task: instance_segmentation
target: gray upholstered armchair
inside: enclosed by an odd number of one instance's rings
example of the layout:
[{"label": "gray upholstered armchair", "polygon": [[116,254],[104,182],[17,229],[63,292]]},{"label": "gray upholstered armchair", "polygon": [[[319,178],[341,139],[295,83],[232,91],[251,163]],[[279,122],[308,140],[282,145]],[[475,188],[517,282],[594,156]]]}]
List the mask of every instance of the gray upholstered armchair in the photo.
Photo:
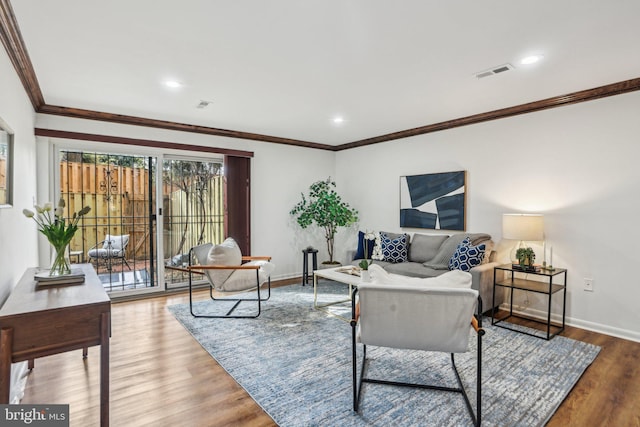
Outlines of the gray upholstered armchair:
[{"label": "gray upholstered armchair", "polygon": [[104,260],[108,271],[111,271],[112,267],[112,263],[114,259],[122,259],[127,266],[129,270],[132,270],[126,259],[126,249],[129,242],[129,235],[112,235],[106,234],[104,240],[91,247],[87,254],[90,262],[95,261],[97,271],[99,264],[99,260]]},{"label": "gray upholstered armchair", "polygon": [[[414,279],[388,273],[374,264],[370,268],[373,278],[372,283],[363,283],[353,291],[352,306],[352,316],[353,410],[358,411],[363,382],[369,383],[422,388],[461,393],[475,426],[481,425],[481,347],[484,331],[481,327],[481,300],[476,290],[471,289],[471,274],[455,270],[434,278],[424,279]],[[367,356],[367,346],[375,346],[450,353],[452,366],[459,387],[455,388],[436,385],[399,382],[388,379],[366,378]],[[474,412],[455,364],[454,354],[468,351],[470,327],[477,332],[477,391],[476,411]],[[358,381],[357,343],[363,346],[361,368]]]}]

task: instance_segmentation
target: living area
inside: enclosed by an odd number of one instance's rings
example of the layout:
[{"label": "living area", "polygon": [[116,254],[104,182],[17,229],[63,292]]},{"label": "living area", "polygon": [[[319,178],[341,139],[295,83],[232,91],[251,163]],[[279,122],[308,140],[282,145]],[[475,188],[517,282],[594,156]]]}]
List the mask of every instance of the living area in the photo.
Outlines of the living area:
[{"label": "living area", "polygon": [[[639,202],[634,196],[640,175],[637,167],[640,93],[636,82],[633,90],[551,108],[417,134],[384,142],[341,147],[307,144],[296,145],[184,131],[178,127],[170,129],[97,120],[60,115],[35,109],[10,56],[2,50],[0,57],[0,117],[13,131],[15,175],[12,208],[0,209],[0,301],[4,301],[27,268],[48,262],[48,249],[21,211],[37,201],[52,200],[49,175],[53,177],[51,153],[55,149],[101,144],[123,151],[128,147],[113,141],[124,138],[251,152],[251,253],[271,256],[276,267],[272,282],[301,288],[302,250],[309,246],[319,249],[318,261],[328,258],[322,234],[300,229],[288,212],[311,183],[332,176],[342,197],[360,212],[358,224],[340,231],[336,237],[336,259],[348,264],[360,230],[384,230],[395,233],[441,233],[399,226],[400,177],[463,170],[467,175],[466,233],[487,233],[504,254],[514,242],[502,241],[502,214],[515,212],[544,214],[545,245],[553,248],[553,265],[567,270],[567,330],[563,335],[601,346],[603,350],[547,425],[588,425],[591,419],[621,425],[637,423],[639,333],[636,303],[640,290],[631,270],[635,257],[629,248],[640,236],[634,225]],[[128,420],[159,424],[189,420],[195,425],[270,424],[274,422],[179,324],[165,306],[187,303],[185,294],[172,294],[148,300],[113,303],[112,311],[112,425],[127,425]],[[72,403],[73,425],[95,425],[98,415],[96,384],[98,354],[90,349],[87,363],[74,353],[39,359],[27,385],[26,403]],[[559,96],[639,77],[622,71],[579,82],[565,77],[563,86],[548,85],[548,96]],[[477,96],[483,99],[506,98],[498,104],[487,103],[455,116],[436,115],[399,129],[464,117],[512,105],[507,88],[493,86]],[[112,137],[109,142],[85,142],[58,137],[33,136],[36,128]],[[514,302],[520,309],[538,315],[546,310],[546,299],[524,293]],[[360,119],[368,124],[368,135],[383,135],[378,120]],[[37,55],[37,43],[26,34],[30,54]],[[330,140],[340,130],[332,129],[316,140]],[[538,263],[543,257],[542,242],[535,242]],[[26,20],[24,6],[15,5],[17,16]],[[47,102],[58,102],[47,90],[42,76]],[[585,279],[592,279],[592,291],[585,291]],[[45,75],[36,63],[37,76]],[[182,153],[171,147],[170,154]]]}]

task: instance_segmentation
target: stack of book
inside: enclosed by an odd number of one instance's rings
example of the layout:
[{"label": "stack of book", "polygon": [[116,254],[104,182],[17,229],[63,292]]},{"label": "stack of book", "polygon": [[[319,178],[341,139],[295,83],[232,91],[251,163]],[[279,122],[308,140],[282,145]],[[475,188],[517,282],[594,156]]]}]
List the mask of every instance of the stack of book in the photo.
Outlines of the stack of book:
[{"label": "stack of book", "polygon": [[517,271],[528,272],[538,272],[540,271],[540,267],[539,265],[527,266],[523,266],[519,264],[512,264],[512,269]]},{"label": "stack of book", "polygon": [[38,272],[33,276],[39,286],[58,285],[62,285],[79,284],[84,283],[85,275],[81,268],[77,268],[72,269],[70,274],[54,276],[49,276],[49,270],[43,270]]}]

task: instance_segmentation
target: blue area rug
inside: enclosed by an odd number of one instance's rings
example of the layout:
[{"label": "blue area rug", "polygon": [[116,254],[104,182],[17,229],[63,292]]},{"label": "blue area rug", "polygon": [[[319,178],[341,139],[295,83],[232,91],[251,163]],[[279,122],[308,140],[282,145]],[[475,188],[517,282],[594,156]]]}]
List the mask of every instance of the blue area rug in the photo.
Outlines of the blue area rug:
[{"label": "blue area rug", "polygon": [[[263,312],[258,319],[197,319],[192,317],[186,304],[175,305],[168,308],[189,332],[280,426],[465,426],[472,424],[461,394],[364,384],[360,413],[352,412],[351,327],[345,322],[312,308],[313,286],[292,285],[273,289],[271,299],[263,305]],[[491,321],[484,321],[487,332],[483,340],[483,426],[542,426],[546,423],[599,352],[599,347],[559,336],[547,341],[489,325]],[[457,386],[448,354],[393,350],[369,347],[368,357],[374,360],[369,365],[368,376]],[[475,339],[472,339],[470,352],[456,355],[456,361],[471,402],[475,406]],[[346,285],[322,280],[319,285],[320,298],[324,301],[343,299],[348,291]],[[212,302],[196,302],[198,310],[209,310]],[[341,309],[344,315],[351,309],[345,304]]]}]

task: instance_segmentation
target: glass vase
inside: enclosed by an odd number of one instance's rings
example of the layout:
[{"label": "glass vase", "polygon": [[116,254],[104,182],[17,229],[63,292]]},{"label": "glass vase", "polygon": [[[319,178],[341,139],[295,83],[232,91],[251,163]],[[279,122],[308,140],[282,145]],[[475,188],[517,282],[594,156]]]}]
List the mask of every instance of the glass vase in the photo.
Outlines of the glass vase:
[{"label": "glass vase", "polygon": [[61,244],[57,246],[52,246],[53,250],[50,269],[49,276],[59,276],[66,275],[71,273],[69,254],[68,247],[69,243]]}]

